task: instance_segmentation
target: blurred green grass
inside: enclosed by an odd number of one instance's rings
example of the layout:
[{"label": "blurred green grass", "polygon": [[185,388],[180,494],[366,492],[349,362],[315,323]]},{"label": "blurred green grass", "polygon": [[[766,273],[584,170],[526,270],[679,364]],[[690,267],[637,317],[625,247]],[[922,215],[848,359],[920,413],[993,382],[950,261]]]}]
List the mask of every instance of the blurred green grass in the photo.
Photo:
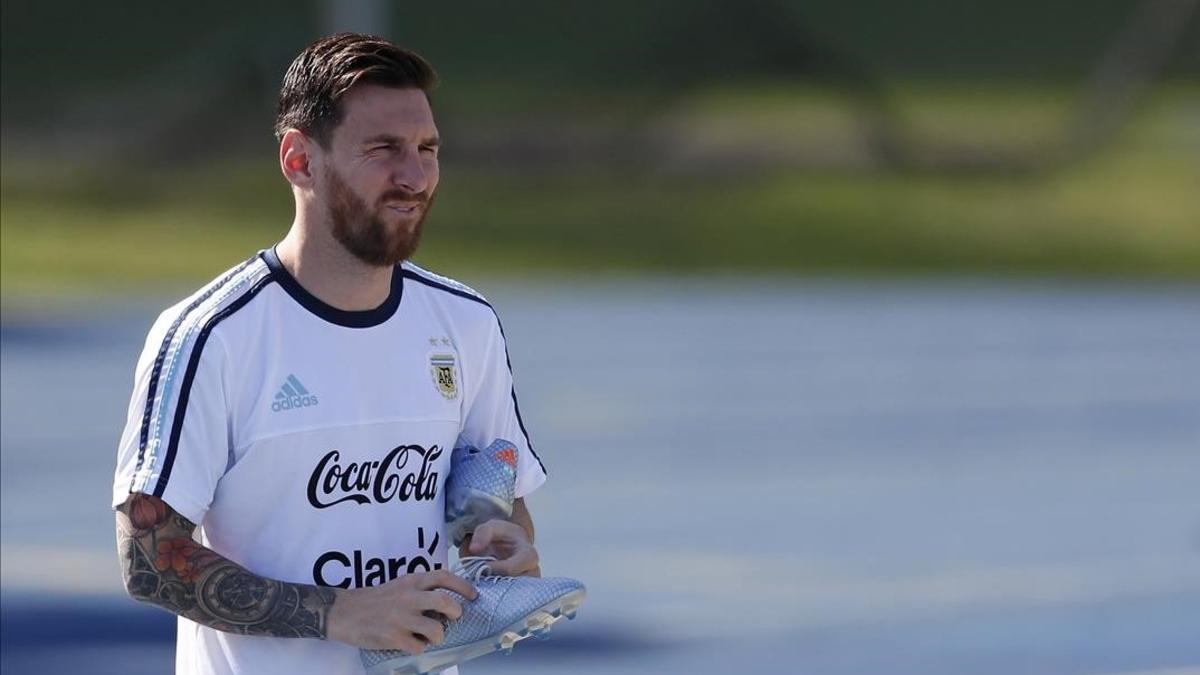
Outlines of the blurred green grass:
[{"label": "blurred green grass", "polygon": [[[437,203],[417,262],[463,277],[527,274],[721,272],[763,274],[1017,274],[1197,278],[1200,272],[1200,87],[1176,86],[1160,91],[1119,135],[1087,160],[1057,172],[1037,175],[902,173],[864,169],[753,169],[720,172],[656,171],[637,167],[563,171],[506,169],[446,162]],[[281,237],[292,219],[291,195],[270,157],[177,167],[88,169],[6,157],[0,185],[0,283],[6,296],[61,290],[187,287],[206,279]],[[1034,148],[1053,136],[1071,99],[1058,88],[916,86],[898,92],[905,116],[916,133],[971,142],[982,147]],[[704,93],[677,107],[668,121],[675,133],[719,146],[824,142],[853,144],[854,126],[843,108],[828,96],[746,88]]]}]

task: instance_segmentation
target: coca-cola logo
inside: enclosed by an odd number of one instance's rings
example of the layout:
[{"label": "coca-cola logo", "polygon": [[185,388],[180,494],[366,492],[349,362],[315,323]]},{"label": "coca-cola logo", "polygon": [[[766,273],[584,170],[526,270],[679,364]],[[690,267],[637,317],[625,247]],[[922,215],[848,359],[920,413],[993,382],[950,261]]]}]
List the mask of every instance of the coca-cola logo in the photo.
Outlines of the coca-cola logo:
[{"label": "coca-cola logo", "polygon": [[380,460],[341,464],[341,452],[335,449],[329,452],[319,461],[311,475],[307,489],[307,499],[314,508],[324,509],[347,501],[359,504],[433,500],[436,496],[439,474],[431,468],[443,451],[437,444],[428,448],[418,445],[402,445],[391,450]]}]

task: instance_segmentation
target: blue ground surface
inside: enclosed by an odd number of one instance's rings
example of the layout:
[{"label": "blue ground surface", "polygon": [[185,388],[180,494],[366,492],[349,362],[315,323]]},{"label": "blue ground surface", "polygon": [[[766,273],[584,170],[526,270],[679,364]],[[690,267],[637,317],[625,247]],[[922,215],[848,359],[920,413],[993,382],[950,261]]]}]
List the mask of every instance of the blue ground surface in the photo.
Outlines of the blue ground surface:
[{"label": "blue ground surface", "polygon": [[[512,658],[488,657],[464,673],[742,673],[747,672],[1089,675],[1143,672],[1182,673],[1200,661],[1200,287],[1064,283],[695,280],[482,285],[504,318],[526,419],[551,479],[531,500],[546,572],[580,577],[591,591],[580,618],[543,643],[522,644]],[[77,315],[9,310],[2,325],[2,624],[4,672],[160,673],[171,668],[171,618],[121,597],[108,506],[109,483],[136,354],[153,315],[169,298],[96,302]]]}]

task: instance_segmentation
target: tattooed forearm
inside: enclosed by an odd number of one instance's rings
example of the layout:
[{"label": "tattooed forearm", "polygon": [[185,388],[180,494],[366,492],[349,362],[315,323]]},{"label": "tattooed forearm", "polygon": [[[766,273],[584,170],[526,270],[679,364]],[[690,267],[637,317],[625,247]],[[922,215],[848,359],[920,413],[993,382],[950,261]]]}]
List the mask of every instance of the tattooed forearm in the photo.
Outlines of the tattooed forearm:
[{"label": "tattooed forearm", "polygon": [[335,599],[335,591],[329,588],[277,581],[259,576],[195,542],[191,536],[196,526],[174,511],[162,500],[149,495],[135,494],[119,508],[116,516],[118,549],[127,591],[136,599],[151,603],[214,629],[249,635],[326,638],[328,613]]}]

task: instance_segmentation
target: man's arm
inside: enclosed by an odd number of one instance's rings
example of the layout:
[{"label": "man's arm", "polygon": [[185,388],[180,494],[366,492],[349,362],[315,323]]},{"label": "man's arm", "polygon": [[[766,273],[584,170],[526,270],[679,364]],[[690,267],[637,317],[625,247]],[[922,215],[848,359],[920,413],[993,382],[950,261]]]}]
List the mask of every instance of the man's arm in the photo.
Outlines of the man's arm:
[{"label": "man's arm", "polygon": [[483,555],[497,556],[497,561],[488,566],[494,574],[513,576],[541,576],[539,556],[533,544],[535,534],[532,518],[522,497],[514,500],[512,516],[507,520],[491,520],[477,527],[474,532],[466,537],[458,549],[460,557]]},{"label": "man's arm", "polygon": [[535,540],[535,533],[534,526],[531,515],[525,503],[524,498],[518,498],[514,501],[513,512],[510,520],[523,528],[527,534],[529,543],[533,544]]},{"label": "man's arm", "polygon": [[442,624],[425,613],[437,613],[453,620],[461,616],[461,607],[448,594],[432,590],[443,587],[473,599],[476,591],[465,580],[443,571],[409,575],[375,588],[338,589],[272,580],[256,574],[192,540],[194,525],[157,497],[134,493],[116,511],[118,551],[126,590],[133,598],[156,605],[213,629],[245,635],[334,639],[365,647],[398,649],[420,654],[428,644],[440,644],[444,637]]},{"label": "man's arm", "polygon": [[173,510],[162,500],[149,495],[135,494],[119,507],[116,515],[118,548],[126,590],[135,599],[154,604],[198,623],[222,631],[265,636],[326,638],[328,634],[328,614],[336,599],[334,589],[275,581],[260,577],[192,540],[195,525]]}]

